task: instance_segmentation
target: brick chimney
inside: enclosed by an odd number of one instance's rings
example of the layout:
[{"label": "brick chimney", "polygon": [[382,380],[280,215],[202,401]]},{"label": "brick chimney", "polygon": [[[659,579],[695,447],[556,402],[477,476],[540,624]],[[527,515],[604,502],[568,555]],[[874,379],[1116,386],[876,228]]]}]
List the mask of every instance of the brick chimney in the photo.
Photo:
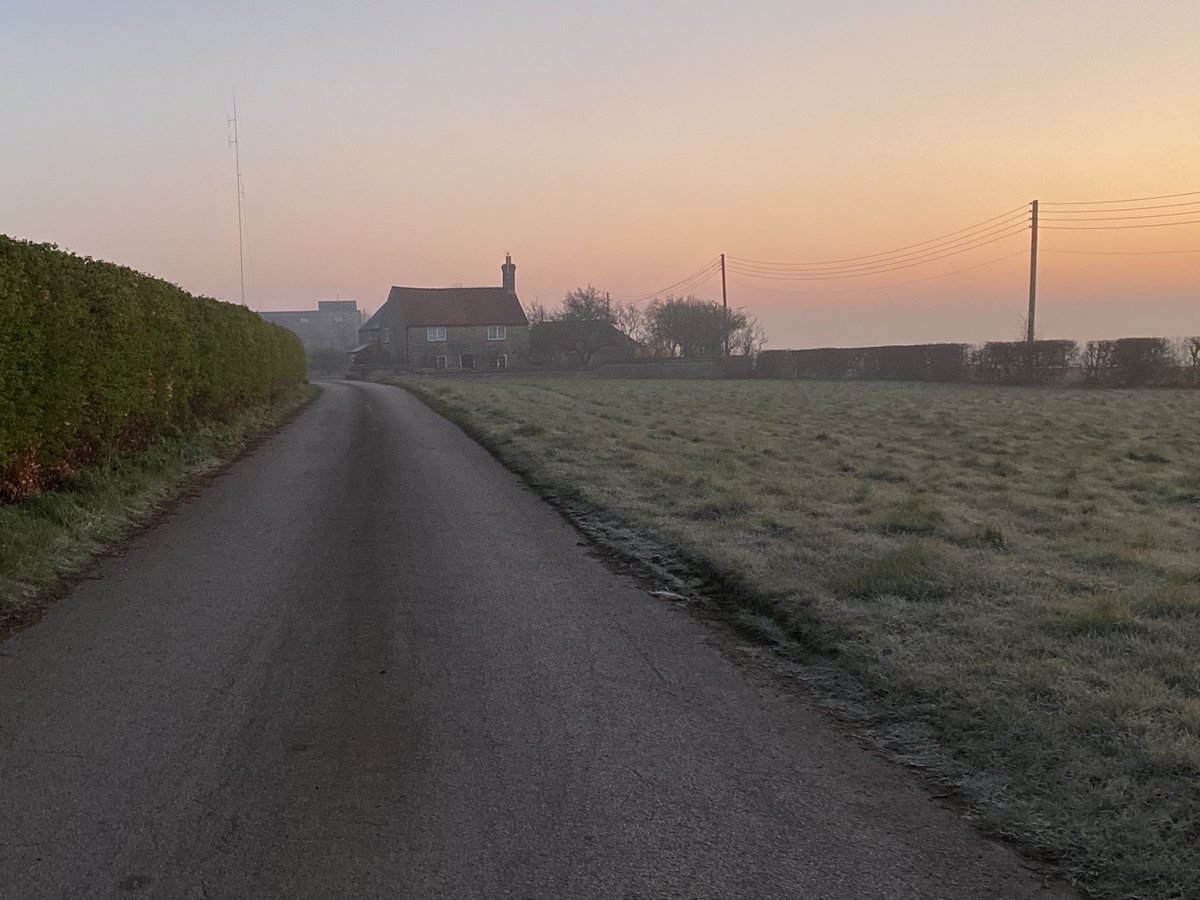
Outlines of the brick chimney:
[{"label": "brick chimney", "polygon": [[510,254],[506,254],[506,259],[505,263],[502,267],[503,280],[502,285],[504,290],[510,293],[515,293],[515,276],[516,266],[512,262]]}]

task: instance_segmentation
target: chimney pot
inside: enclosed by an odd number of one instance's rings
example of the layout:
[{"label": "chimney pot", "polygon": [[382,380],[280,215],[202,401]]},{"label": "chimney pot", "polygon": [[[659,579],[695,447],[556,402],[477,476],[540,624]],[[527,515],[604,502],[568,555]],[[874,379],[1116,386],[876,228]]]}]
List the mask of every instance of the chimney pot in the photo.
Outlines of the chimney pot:
[{"label": "chimney pot", "polygon": [[511,254],[506,253],[505,263],[502,267],[502,274],[503,278],[502,283],[503,289],[511,293],[515,293],[515,274],[516,266],[512,263]]}]

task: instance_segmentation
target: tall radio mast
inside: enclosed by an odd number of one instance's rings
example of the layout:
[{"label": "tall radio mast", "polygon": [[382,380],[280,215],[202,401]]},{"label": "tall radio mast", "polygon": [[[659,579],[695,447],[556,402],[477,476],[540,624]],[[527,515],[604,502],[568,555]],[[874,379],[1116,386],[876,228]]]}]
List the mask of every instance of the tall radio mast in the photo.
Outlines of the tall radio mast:
[{"label": "tall radio mast", "polygon": [[236,97],[233,104],[233,114],[227,120],[227,125],[229,129],[229,145],[233,147],[235,154],[235,159],[237,186],[238,226],[239,248],[239,274],[241,298],[242,305],[246,305],[244,277],[244,224],[243,203],[244,191],[240,166],[240,153],[238,142]]}]

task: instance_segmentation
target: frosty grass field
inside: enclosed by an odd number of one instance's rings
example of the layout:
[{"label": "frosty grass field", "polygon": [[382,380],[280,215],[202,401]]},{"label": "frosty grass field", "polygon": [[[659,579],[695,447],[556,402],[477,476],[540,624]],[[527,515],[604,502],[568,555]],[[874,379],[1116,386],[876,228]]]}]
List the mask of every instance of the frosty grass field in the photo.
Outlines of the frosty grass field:
[{"label": "frosty grass field", "polygon": [[601,539],[646,560],[685,592],[705,591],[721,603],[737,624],[797,662],[814,691],[895,753],[949,787],[991,831],[1015,838],[1096,896],[1186,896],[1200,878],[1200,392],[1024,389],[896,384],[554,380],[476,381],[404,379],[398,382],[459,423]]}]

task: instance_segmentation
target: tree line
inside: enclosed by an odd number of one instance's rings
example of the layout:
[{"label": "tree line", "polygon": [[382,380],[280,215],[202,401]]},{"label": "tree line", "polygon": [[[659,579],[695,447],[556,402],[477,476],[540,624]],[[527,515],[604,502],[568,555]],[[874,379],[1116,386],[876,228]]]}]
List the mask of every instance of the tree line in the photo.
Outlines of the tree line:
[{"label": "tree line", "polygon": [[528,318],[533,325],[548,322],[598,322],[607,323],[638,343],[645,355],[659,357],[711,358],[723,355],[727,337],[730,354],[751,356],[760,351],[766,341],[765,332],[758,320],[740,308],[725,310],[720,303],[692,296],[656,298],[643,307],[631,302],[613,301],[592,284],[569,291],[558,307],[551,309],[537,303],[531,305]]}]

